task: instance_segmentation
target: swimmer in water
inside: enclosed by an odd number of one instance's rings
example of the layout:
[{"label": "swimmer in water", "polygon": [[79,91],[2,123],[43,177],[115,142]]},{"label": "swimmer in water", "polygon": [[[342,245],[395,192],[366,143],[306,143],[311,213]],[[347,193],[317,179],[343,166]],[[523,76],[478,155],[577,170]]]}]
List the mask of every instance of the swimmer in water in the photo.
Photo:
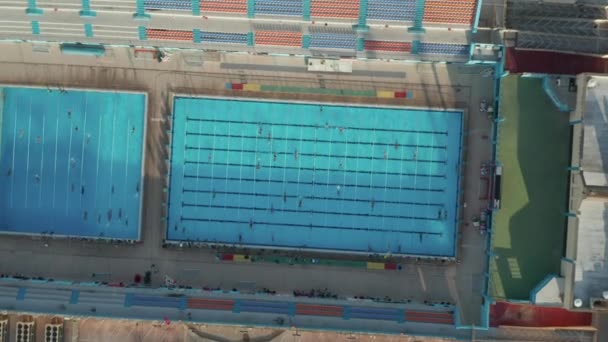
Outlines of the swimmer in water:
[{"label": "swimmer in water", "polygon": [[88,217],[88,212],[85,210],[83,213],[83,219],[86,221]]},{"label": "swimmer in water", "polygon": [[287,195],[286,192],[284,192],[283,196],[283,200],[285,203],[287,199]]},{"label": "swimmer in water", "polygon": [[337,195],[340,196],[341,192],[341,186],[339,185],[337,185],[336,188]]},{"label": "swimmer in water", "polygon": [[112,209],[108,209],[107,214],[107,220],[110,221],[112,220]]},{"label": "swimmer in water", "polygon": [[115,192],[115,188],[113,184],[111,188],[111,193],[114,194]]},{"label": "swimmer in water", "polygon": [[74,158],[70,158],[70,165],[72,168],[75,167],[76,161]]},{"label": "swimmer in water", "polygon": [[119,208],[118,215],[119,220],[122,219],[122,208]]},{"label": "swimmer in water", "polygon": [[399,148],[399,144],[397,140],[396,140],[394,144],[395,151],[396,150]]},{"label": "swimmer in water", "polygon": [[87,134],[86,139],[86,144],[89,144],[90,143],[91,135],[92,134]]},{"label": "swimmer in water", "polygon": [[277,159],[277,155],[275,152],[273,155],[273,160],[275,163]]},{"label": "swimmer in water", "polygon": [[297,148],[294,152],[294,159],[297,160],[298,160],[298,153]]},{"label": "swimmer in water", "polygon": [[84,195],[85,191],[85,189],[84,185],[81,185],[81,195]]},{"label": "swimmer in water", "polygon": [[132,126],[131,134],[133,135],[135,132],[135,128],[136,127]]},{"label": "swimmer in water", "polygon": [[7,171],[6,176],[9,177],[12,175],[12,168],[9,167]]},{"label": "swimmer in water", "polygon": [[68,118],[71,119],[71,113],[72,115],[71,111],[68,111],[67,114]]},{"label": "swimmer in water", "polygon": [[36,173],[34,177],[37,184],[38,183],[40,182],[40,176],[37,174]]}]

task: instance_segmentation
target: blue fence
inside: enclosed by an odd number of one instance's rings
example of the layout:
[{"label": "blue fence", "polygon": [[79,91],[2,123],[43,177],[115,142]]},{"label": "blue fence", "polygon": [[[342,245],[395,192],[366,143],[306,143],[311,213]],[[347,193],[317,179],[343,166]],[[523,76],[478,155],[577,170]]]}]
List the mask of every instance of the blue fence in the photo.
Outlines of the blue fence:
[{"label": "blue fence", "polygon": [[311,35],[309,48],[316,48],[339,49],[346,49],[355,50],[357,44],[355,35],[344,34],[315,33]]},{"label": "blue fence", "polygon": [[154,307],[177,308],[175,309],[185,308],[185,297],[178,297],[156,296],[151,296],[135,294],[128,294],[125,304],[127,306],[139,306]]},{"label": "blue fence", "polygon": [[356,318],[378,320],[396,321],[400,321],[404,319],[405,314],[403,310],[395,309],[373,308],[365,307],[350,307],[349,318]]},{"label": "blue fence", "polygon": [[274,15],[299,16],[303,16],[303,4],[302,0],[255,0],[255,13],[263,15],[265,14]]},{"label": "blue fence", "polygon": [[367,18],[370,19],[403,21],[411,21],[415,19],[416,13],[416,0],[368,0],[367,9]]},{"label": "blue fence", "polygon": [[249,312],[268,313],[281,314],[285,315],[289,314],[289,304],[285,302],[265,301],[240,300],[240,312]]}]

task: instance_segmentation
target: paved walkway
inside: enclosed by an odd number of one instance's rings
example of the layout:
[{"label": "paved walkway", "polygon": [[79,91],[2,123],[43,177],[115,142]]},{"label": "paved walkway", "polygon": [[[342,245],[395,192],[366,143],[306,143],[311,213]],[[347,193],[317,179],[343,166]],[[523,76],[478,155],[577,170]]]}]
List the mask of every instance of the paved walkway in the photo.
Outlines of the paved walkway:
[{"label": "paved walkway", "polygon": [[[411,299],[418,302],[426,300],[451,302],[458,304],[463,324],[480,324],[480,315],[482,275],[485,269],[484,238],[469,223],[486,204],[480,200],[479,169],[481,162],[490,158],[490,121],[478,111],[480,99],[492,99],[492,79],[480,77],[481,67],[447,64],[419,64],[373,61],[354,61],[353,74],[316,74],[299,71],[271,72],[269,68],[277,65],[301,68],[306,64],[302,58],[261,56],[237,54],[203,54],[194,51],[174,54],[167,63],[135,59],[127,48],[113,48],[105,57],[70,56],[60,55],[57,46],[44,44],[35,46],[37,51],[48,49],[48,53],[33,52],[30,44],[1,43],[0,83],[138,90],[149,92],[146,150],[144,214],[142,233],[143,243],[132,246],[64,240],[35,239],[23,237],[6,237],[0,240],[0,257],[3,261],[3,272],[88,281],[95,272],[97,280],[130,282],[135,273],[143,273],[155,263],[158,273],[153,274],[153,284],[159,284],[166,273],[182,284],[230,288],[246,284],[273,289],[280,293],[289,293],[295,289],[328,288],[331,292],[346,296],[360,295]],[[419,106],[423,107],[464,108],[468,115],[466,124],[463,175],[463,201],[468,205],[462,211],[463,226],[460,233],[459,264],[447,266],[409,263],[400,271],[365,270],[314,265],[290,265],[221,263],[217,261],[213,250],[160,248],[164,235],[164,228],[161,222],[167,137],[167,115],[170,111],[170,96],[173,92],[204,94],[249,96],[321,101]],[[414,99],[389,99],[270,93],[234,93],[225,89],[225,82],[245,82],[263,84],[353,89],[373,89],[382,90],[405,89],[414,91]],[[248,69],[222,68],[227,64],[250,65]]]}]

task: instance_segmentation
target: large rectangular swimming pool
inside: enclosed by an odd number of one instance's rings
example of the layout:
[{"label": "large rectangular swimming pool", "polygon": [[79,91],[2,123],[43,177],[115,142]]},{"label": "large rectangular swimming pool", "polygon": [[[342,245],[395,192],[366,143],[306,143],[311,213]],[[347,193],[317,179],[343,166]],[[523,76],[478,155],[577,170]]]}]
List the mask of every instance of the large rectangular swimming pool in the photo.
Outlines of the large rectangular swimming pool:
[{"label": "large rectangular swimming pool", "polygon": [[167,240],[231,244],[247,246],[268,246],[352,252],[421,255],[451,257],[455,255],[455,243],[463,113],[459,111],[418,110],[392,107],[387,108],[311,103],[292,103],[210,98],[174,97],[174,106]]},{"label": "large rectangular swimming pool", "polygon": [[6,87],[0,89],[2,101],[0,105],[1,130],[0,145],[0,231],[19,234],[48,234],[62,236],[139,239],[142,184],[143,141],[145,134],[145,123],[146,94],[97,91]]}]

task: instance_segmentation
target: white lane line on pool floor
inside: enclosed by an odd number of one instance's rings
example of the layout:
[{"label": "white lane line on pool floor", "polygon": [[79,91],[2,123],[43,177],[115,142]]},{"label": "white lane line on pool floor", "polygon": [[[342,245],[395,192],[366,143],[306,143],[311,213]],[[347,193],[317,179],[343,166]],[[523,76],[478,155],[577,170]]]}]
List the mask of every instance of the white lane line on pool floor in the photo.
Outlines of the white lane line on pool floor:
[{"label": "white lane line on pool floor", "polygon": [[[114,99],[114,104],[112,112],[112,140],[111,144],[110,165],[110,175],[111,189],[114,190],[113,173],[113,167],[114,155],[115,133],[116,112],[117,106],[117,96],[115,96]],[[112,200],[114,192],[115,191],[111,191],[111,193],[108,199],[108,208],[112,208]]]},{"label": "white lane line on pool floor", "polygon": [[65,201],[66,215],[67,216],[69,212],[69,202],[70,184],[71,166],[76,163],[75,162],[74,158],[72,156],[71,151],[73,135],[73,124],[70,120],[70,133],[69,137],[68,154],[67,172],[66,191]]},{"label": "white lane line on pool floor", "polygon": [[[255,141],[253,158],[254,158],[253,164],[255,168],[254,171],[253,176],[254,174],[253,180],[254,198],[253,203],[256,203],[256,197],[257,185],[258,167],[260,166],[260,162],[258,156],[258,138],[262,132],[262,126],[260,126],[259,129],[259,133],[255,135]],[[253,207],[253,214],[251,218],[250,219],[250,228],[254,227],[251,225],[255,220],[256,209],[255,208],[255,204]]]},{"label": "white lane line on pool floor", "polygon": [[97,142],[96,168],[95,187],[94,185],[95,189],[93,199],[94,203],[93,204],[93,208],[97,208],[96,201],[97,201],[97,197],[99,173],[99,163],[100,155],[101,139],[102,121],[103,113],[99,115],[98,130],[98,135],[96,140]]},{"label": "white lane line on pool floor", "polygon": [[[329,212],[328,206],[329,196],[330,190],[329,189],[331,164],[332,160],[332,151],[333,133],[334,129],[330,129],[330,133],[328,149],[327,171],[326,184],[326,197],[324,207],[325,213]],[[327,226],[327,222],[329,214],[324,214],[324,225]]]},{"label": "white lane line on pool floor", "polygon": [[[343,179],[342,189],[337,189],[338,196],[339,195],[341,195],[341,191],[347,190],[345,189],[347,170],[346,172],[347,167],[346,162],[348,159],[348,152],[349,142],[348,138],[349,130],[345,130],[344,135],[345,139],[344,144],[344,159],[345,160],[341,161],[342,165]],[[344,211],[344,197],[340,196],[343,198],[340,201],[340,219],[342,222]]]},{"label": "white lane line on pool floor", "polygon": [[43,174],[44,176],[44,156],[45,148],[44,150],[45,136],[45,123],[46,119],[45,116],[45,112],[42,117],[42,134],[41,149],[42,147],[40,166],[40,174],[39,189],[38,206],[40,209],[41,205],[41,199],[43,183],[44,179]]},{"label": "white lane line on pool floor", "polygon": [[123,208],[127,208],[127,198],[128,190],[127,192],[128,178],[129,155],[130,143],[130,138],[131,134],[129,129],[130,129],[131,124],[130,119],[128,119],[126,129],[127,139],[126,148],[125,165],[124,176],[123,197]]},{"label": "white lane line on pool floor", "polygon": [[296,190],[296,196],[298,196],[298,211],[301,209],[302,205],[302,196],[300,196],[300,192],[299,190],[300,186],[301,164],[301,160],[303,159],[298,157],[298,153],[301,153],[303,141],[302,142],[303,136],[303,129],[301,125],[300,127],[300,131],[299,146],[298,150],[295,151],[294,157],[297,159],[298,163],[297,183]]},{"label": "white lane line on pool floor", "polygon": [[[375,194],[373,191],[373,180],[374,172],[373,165],[370,171],[370,177],[369,190],[371,195],[372,193],[372,202],[373,204],[371,209],[374,210],[376,198],[375,199]],[[373,134],[372,145],[372,149],[371,147],[372,155],[375,151],[375,147],[376,139],[377,139],[375,127],[376,127],[376,122],[374,122],[374,127],[372,132]],[[371,226],[371,220],[367,220],[367,227],[368,231]],[[359,173],[360,170],[357,168],[356,172]],[[371,245],[367,247],[369,247],[369,249],[371,249]]]},{"label": "white lane line on pool floor", "polygon": [[[273,132],[274,126],[271,126],[270,130],[270,134],[268,142],[270,145],[270,157],[271,159],[269,163],[269,171],[267,189],[267,194],[270,195],[271,191],[271,184],[273,161],[273,142],[272,144]],[[271,212],[272,215],[274,211],[274,206],[272,203],[272,196],[267,196],[267,205]]]},{"label": "white lane line on pool floor", "polygon": [[53,181],[53,187],[52,204],[52,208],[55,209],[56,189],[57,167],[58,142],[58,141],[59,120],[57,116],[56,121],[56,128],[55,141],[54,160]]},{"label": "white lane line on pool floor", "polygon": [[31,116],[31,104],[32,100],[30,96],[30,105],[28,123],[28,136],[27,141],[28,139],[27,145],[26,174],[25,195],[25,203],[24,205],[27,209],[28,193],[29,193],[28,189],[29,183],[29,173],[30,155],[30,151],[31,129],[31,123],[32,119]]},{"label": "white lane line on pool floor", "polygon": [[417,270],[420,280],[423,291],[426,292],[427,290],[427,289],[424,277],[422,270],[420,266],[417,266]]},{"label": "white lane line on pool floor", "polygon": [[286,193],[286,173],[287,167],[286,169],[288,150],[288,141],[287,136],[288,138],[289,125],[286,125],[285,128],[284,150],[285,151],[284,155],[283,170],[283,184],[282,188],[283,192],[283,197],[281,215],[282,219],[285,214],[285,211],[284,211],[286,203],[287,198]]},{"label": "white lane line on pool floor", "polygon": [[13,195],[14,186],[15,164],[15,151],[16,147],[17,129],[17,121],[18,117],[17,114],[17,110],[15,110],[14,121],[13,145],[12,153],[11,174],[11,180],[10,201],[10,208],[13,208]]},{"label": "white lane line on pool floor", "polygon": [[[184,145],[182,166],[181,185],[183,191],[183,185],[185,178],[185,169],[186,153],[185,144],[186,146],[187,132],[187,122],[188,118],[186,117],[184,120],[184,126],[183,130],[184,134]],[[180,222],[180,224],[183,216],[183,211],[184,207],[183,204],[183,200],[181,197],[180,200],[182,200],[182,204],[180,206],[180,219],[179,217]]]},{"label": "white lane line on pool floor", "polygon": [[82,204],[84,192],[83,191],[84,187],[83,180],[84,164],[86,139],[87,112],[87,103],[88,105],[87,96],[87,92],[84,93],[84,119],[82,133],[84,139],[82,139],[81,157],[80,174],[80,208],[84,207]]}]

